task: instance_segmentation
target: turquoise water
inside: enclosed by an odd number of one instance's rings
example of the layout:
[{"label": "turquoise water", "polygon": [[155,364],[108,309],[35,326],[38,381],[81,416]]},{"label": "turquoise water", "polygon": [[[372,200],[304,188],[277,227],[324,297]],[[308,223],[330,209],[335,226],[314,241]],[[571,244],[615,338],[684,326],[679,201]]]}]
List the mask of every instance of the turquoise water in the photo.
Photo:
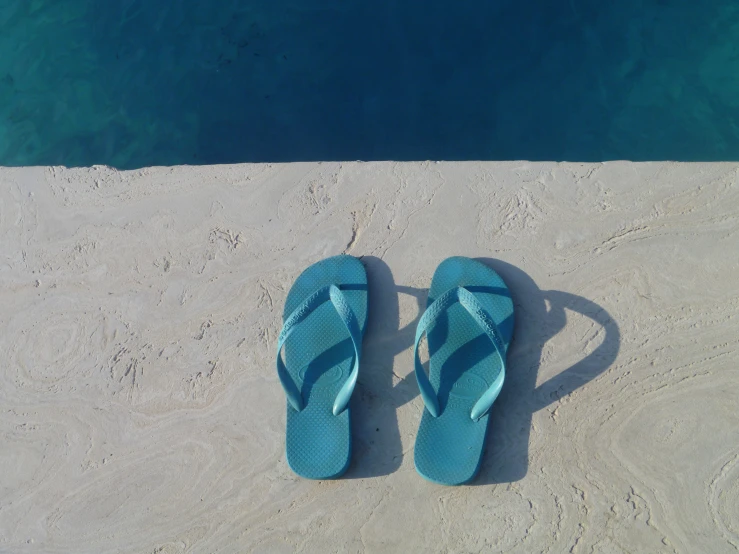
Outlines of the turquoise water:
[{"label": "turquoise water", "polygon": [[152,165],[311,160],[515,159],[591,161],[613,159],[739,160],[739,3],[734,1],[630,0],[608,3],[597,0],[534,1],[480,0],[452,3],[434,1],[261,0],[208,2],[189,0],[0,0],[0,165],[58,164],[71,165],[109,164],[123,169]]}]

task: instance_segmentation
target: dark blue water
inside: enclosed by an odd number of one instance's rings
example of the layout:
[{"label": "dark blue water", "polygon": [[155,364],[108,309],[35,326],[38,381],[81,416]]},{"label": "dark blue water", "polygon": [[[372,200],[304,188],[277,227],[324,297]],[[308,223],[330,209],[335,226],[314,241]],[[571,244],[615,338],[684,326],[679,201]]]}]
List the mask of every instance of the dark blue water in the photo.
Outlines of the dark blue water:
[{"label": "dark blue water", "polygon": [[455,3],[434,1],[266,0],[209,2],[201,0],[0,0],[0,165],[58,164],[71,165],[109,164],[123,169],[153,165],[312,160],[522,159],[591,161],[612,159],[739,160],[739,1],[603,0],[469,0]]}]

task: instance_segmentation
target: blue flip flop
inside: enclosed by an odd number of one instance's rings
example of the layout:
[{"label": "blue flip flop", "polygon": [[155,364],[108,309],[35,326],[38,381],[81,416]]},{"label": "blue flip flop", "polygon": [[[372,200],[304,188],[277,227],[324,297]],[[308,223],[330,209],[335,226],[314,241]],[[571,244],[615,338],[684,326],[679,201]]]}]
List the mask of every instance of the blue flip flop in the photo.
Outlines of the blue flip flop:
[{"label": "blue flip flop", "polygon": [[[307,268],[296,280],[287,296],[283,317],[284,323],[277,344],[277,372],[287,398],[286,439],[286,454],[289,466],[297,474],[308,479],[329,479],[341,476],[347,469],[351,456],[350,412],[348,404],[357,380],[363,333],[366,326],[368,307],[368,296],[366,272],[362,263],[352,256],[342,255],[325,259]],[[284,363],[281,355],[284,347]]]},{"label": "blue flip flop", "polygon": [[[472,480],[479,472],[491,407],[504,383],[506,354],[512,338],[514,325],[513,302],[507,286],[496,272],[480,262],[465,257],[453,257],[445,260],[439,265],[433,277],[426,310],[418,324],[414,351],[416,376],[425,407],[417,435],[414,452],[415,466],[418,473],[429,481],[446,485],[459,485]],[[425,372],[418,353],[419,341],[427,334],[429,357],[429,376]]]}]

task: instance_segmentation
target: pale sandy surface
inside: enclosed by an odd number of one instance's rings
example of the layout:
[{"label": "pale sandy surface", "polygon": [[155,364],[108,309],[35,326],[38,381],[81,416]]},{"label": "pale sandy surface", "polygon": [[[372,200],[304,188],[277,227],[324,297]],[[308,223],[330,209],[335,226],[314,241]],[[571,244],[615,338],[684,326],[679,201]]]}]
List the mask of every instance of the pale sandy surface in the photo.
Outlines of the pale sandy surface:
[{"label": "pale sandy surface", "polygon": [[[311,164],[160,168],[121,173],[108,169],[0,169],[0,552],[117,552],[644,552],[727,553],[739,550],[739,166],[735,164],[541,164],[515,163]],[[447,488],[425,482],[414,472],[412,450],[422,406],[412,374],[411,343],[415,322],[435,265],[450,254],[489,258],[512,288],[518,319],[506,386],[495,408],[482,475],[471,487]],[[285,400],[274,370],[274,347],[290,282],[310,263],[342,251],[363,257],[370,278],[371,311],[359,386],[353,399],[355,460],[344,480],[312,483],[292,475],[284,459]]]}]

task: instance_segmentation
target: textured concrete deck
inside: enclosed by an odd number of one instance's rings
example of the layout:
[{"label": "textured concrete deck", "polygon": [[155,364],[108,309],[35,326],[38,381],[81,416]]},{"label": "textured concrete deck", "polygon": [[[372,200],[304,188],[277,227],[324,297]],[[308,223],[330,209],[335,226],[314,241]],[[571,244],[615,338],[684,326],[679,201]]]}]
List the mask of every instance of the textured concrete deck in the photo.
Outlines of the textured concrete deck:
[{"label": "textured concrete deck", "polygon": [[[735,552],[739,547],[739,261],[739,164],[564,164],[513,162],[509,163],[347,163],[156,168],[120,173],[110,169],[25,168],[0,170],[0,552],[631,552]],[[486,258],[510,284],[517,309],[517,331],[509,359],[509,377],[494,412],[482,473],[472,486],[447,488],[426,483],[414,472],[412,451],[422,406],[412,372],[411,341],[435,265],[450,254]],[[363,258],[370,280],[371,312],[359,384],[353,399],[354,461],[344,480],[307,482],[292,474],[284,459],[285,400],[274,370],[274,350],[283,302],[292,280],[311,262],[343,251]]]}]

